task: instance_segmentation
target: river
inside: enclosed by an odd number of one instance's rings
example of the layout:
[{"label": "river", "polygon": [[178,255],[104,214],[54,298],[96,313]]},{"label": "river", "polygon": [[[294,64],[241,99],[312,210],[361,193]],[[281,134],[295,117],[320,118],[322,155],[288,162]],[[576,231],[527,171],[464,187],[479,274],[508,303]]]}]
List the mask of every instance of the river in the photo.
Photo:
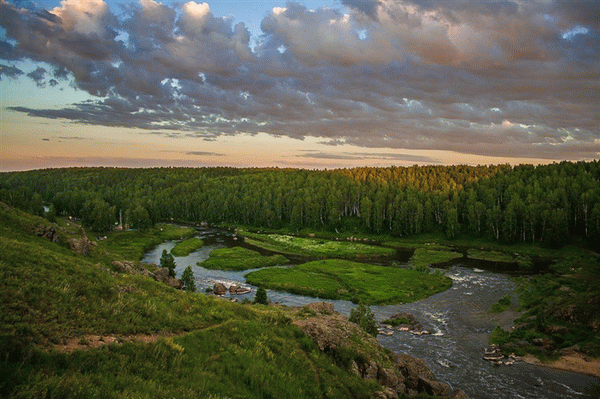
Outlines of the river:
[{"label": "river", "polygon": [[[566,399],[571,398],[600,399],[600,379],[586,375],[539,367],[520,362],[510,366],[496,366],[482,359],[483,351],[486,346],[489,334],[497,324],[509,330],[516,315],[510,312],[494,315],[487,313],[488,309],[501,297],[514,292],[514,284],[506,275],[472,268],[458,262],[444,270],[453,281],[453,288],[423,300],[409,304],[378,306],[371,307],[377,320],[383,320],[394,313],[411,312],[431,334],[419,336],[406,332],[396,332],[391,336],[378,336],[379,340],[383,346],[395,352],[404,353],[426,360],[438,379],[466,392],[473,399],[502,399],[525,398]],[[185,257],[175,257],[177,277],[188,266],[192,266],[197,287],[201,292],[219,282],[252,287],[245,283],[244,275],[250,271],[236,272],[203,269],[195,264],[208,258],[210,251],[219,248],[241,245],[257,250],[236,239],[235,235],[225,230],[209,229],[198,232],[197,236],[206,242],[201,249]],[[271,301],[290,306],[298,306],[320,300],[314,298],[268,290],[268,296]],[[159,245],[145,255],[143,262],[158,264],[163,249],[169,250],[177,243],[168,241]],[[347,301],[326,301],[334,303],[335,309],[346,316],[355,305]],[[254,291],[249,294],[238,296],[240,300],[244,298],[253,299]]]}]

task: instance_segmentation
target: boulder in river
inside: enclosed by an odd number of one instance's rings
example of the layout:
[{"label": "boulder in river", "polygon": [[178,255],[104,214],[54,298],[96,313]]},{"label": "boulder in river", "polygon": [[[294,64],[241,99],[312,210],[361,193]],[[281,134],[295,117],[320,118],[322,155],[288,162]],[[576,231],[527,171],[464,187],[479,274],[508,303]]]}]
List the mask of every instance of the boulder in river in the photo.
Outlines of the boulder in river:
[{"label": "boulder in river", "polygon": [[232,284],[229,288],[229,293],[233,295],[240,295],[245,294],[251,292],[251,289],[247,288],[248,287],[243,287]]},{"label": "boulder in river", "polygon": [[219,282],[214,284],[213,291],[216,295],[225,295],[227,292],[227,288],[223,283],[219,283]]}]

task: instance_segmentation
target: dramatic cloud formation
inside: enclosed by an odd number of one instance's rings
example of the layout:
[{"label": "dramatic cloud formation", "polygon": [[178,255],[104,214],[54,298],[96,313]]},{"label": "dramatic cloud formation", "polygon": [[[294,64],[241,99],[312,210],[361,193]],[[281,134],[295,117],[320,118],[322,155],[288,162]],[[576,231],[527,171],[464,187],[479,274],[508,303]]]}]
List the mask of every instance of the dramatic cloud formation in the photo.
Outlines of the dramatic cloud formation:
[{"label": "dramatic cloud formation", "polygon": [[[51,10],[25,8],[0,0],[0,23],[7,39],[0,43],[0,78],[31,78],[39,87],[58,85],[58,80],[73,79],[77,87],[98,98],[58,110],[18,106],[10,109],[38,117],[76,121],[83,124],[139,128],[170,137],[181,135],[209,139],[225,135],[265,133],[296,138],[317,137],[329,145],[351,144],[363,147],[397,149],[449,150],[467,154],[554,159],[598,158],[600,149],[600,3],[596,1],[536,0],[343,0],[338,10],[324,7],[312,10],[293,2],[275,8],[261,21],[262,34],[252,47],[250,33],[243,23],[213,15],[209,4],[191,2],[172,6],[148,0],[112,8],[102,0],[66,0]],[[26,75],[10,62],[27,59],[45,62],[56,70],[40,68]],[[437,159],[389,153],[386,158],[435,163]],[[312,158],[369,157],[371,153],[336,155],[317,153],[303,155]],[[198,155],[221,155],[201,152],[189,152]]]}]

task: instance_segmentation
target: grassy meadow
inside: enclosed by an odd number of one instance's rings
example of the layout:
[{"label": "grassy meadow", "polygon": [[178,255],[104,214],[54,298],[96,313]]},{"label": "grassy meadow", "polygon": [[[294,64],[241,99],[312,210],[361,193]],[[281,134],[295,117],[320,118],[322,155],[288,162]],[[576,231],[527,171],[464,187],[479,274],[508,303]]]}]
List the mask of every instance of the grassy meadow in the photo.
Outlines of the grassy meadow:
[{"label": "grassy meadow", "polygon": [[191,253],[196,251],[204,245],[204,242],[200,239],[196,237],[193,237],[177,243],[171,251],[172,255],[179,257],[183,257],[188,255]]},{"label": "grassy meadow", "polygon": [[365,258],[387,256],[393,255],[396,251],[391,248],[377,246],[361,243],[349,241],[337,241],[315,238],[306,238],[277,234],[260,234],[244,232],[239,233],[245,237],[246,242],[261,248],[285,254],[296,255],[317,258]]},{"label": "grassy meadow", "polygon": [[295,267],[283,268],[271,268],[255,271],[246,275],[246,281],[251,284],[277,290],[326,299],[342,299],[351,301],[355,303],[383,304],[406,303],[425,298],[436,293],[448,289],[452,284],[450,279],[440,274],[421,273],[414,270],[365,264],[344,260],[330,259],[309,262]]},{"label": "grassy meadow", "polygon": [[238,271],[280,265],[288,263],[288,259],[281,255],[263,256],[259,253],[243,247],[234,247],[230,248],[222,248],[211,251],[209,259],[198,263],[198,265],[208,269],[231,270]]}]

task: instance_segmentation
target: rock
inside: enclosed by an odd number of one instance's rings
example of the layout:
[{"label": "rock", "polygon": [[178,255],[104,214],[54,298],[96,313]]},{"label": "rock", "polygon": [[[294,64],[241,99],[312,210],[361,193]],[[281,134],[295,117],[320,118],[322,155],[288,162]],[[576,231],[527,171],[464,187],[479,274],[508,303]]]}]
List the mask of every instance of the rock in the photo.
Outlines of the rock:
[{"label": "rock", "polygon": [[452,389],[446,384],[436,381],[420,377],[419,376],[418,382],[418,386],[417,391],[422,393],[426,393],[432,396],[446,397],[450,398],[453,394]]},{"label": "rock", "polygon": [[548,334],[553,334],[551,335],[558,334],[565,334],[569,331],[568,330],[566,327],[558,325],[552,325],[545,328],[545,332]]},{"label": "rock", "polygon": [[393,389],[386,387],[383,391],[379,391],[375,393],[375,397],[381,399],[397,399],[398,395]]},{"label": "rock", "polygon": [[169,269],[167,268],[160,268],[154,272],[154,278],[158,281],[166,284],[174,288],[178,289],[182,289],[183,287],[183,283],[178,279],[170,276],[169,273]]},{"label": "rock", "polygon": [[315,302],[304,306],[304,308],[309,309],[313,311],[318,314],[327,315],[331,315],[335,313],[334,307],[333,303],[319,302]]},{"label": "rock", "polygon": [[70,249],[75,252],[84,256],[88,255],[90,251],[90,243],[86,236],[85,238],[72,238],[68,240],[70,247]]},{"label": "rock", "polygon": [[378,379],[382,385],[394,389],[396,392],[400,387],[400,382],[398,376],[394,370],[389,368],[383,368],[379,370],[379,374]]},{"label": "rock", "polygon": [[469,398],[465,392],[461,390],[457,390],[451,398],[452,399],[469,399]]},{"label": "rock", "polygon": [[402,312],[400,313],[396,313],[390,316],[389,319],[391,319],[391,320],[404,318],[408,319],[411,324],[416,324],[417,322],[416,318],[411,314],[409,313]]},{"label": "rock", "polygon": [[114,261],[111,263],[118,271],[128,273],[133,273],[133,269],[130,265],[130,262],[124,261],[126,262]]},{"label": "rock", "polygon": [[251,289],[245,287],[241,287],[234,284],[232,284],[229,288],[229,293],[233,295],[240,295],[245,294],[251,292]]},{"label": "rock", "polygon": [[560,356],[567,356],[574,355],[579,352],[581,351],[581,349],[579,345],[575,345],[570,347],[561,349],[556,353]]},{"label": "rock", "polygon": [[[117,270],[117,271],[126,273],[131,274],[139,274],[155,278],[155,274],[152,273],[140,265],[133,262],[127,261],[114,261],[111,263]],[[168,270],[167,273],[168,275]]]},{"label": "rock", "polygon": [[548,347],[546,346],[551,346],[552,344],[548,339],[544,338],[536,338],[532,340],[533,344],[537,346]]},{"label": "rock", "polygon": [[43,237],[54,243],[58,242],[58,235],[56,229],[50,226],[38,226],[35,230],[35,232],[34,232],[36,236]]},{"label": "rock", "polygon": [[225,285],[222,283],[215,283],[213,288],[213,292],[217,295],[224,295],[227,293],[227,289]]}]

